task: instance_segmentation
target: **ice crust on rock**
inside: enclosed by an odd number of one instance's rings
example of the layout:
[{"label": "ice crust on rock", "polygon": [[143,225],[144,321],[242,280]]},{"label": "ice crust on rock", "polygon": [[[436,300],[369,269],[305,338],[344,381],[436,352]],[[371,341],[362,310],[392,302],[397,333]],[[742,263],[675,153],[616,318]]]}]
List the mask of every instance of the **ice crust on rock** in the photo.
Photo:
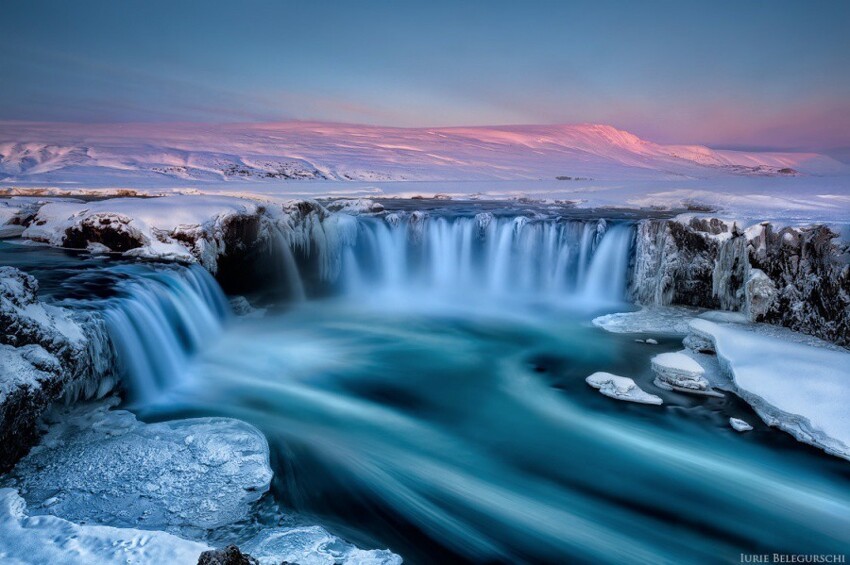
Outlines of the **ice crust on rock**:
[{"label": "ice crust on rock", "polygon": [[47,563],[58,565],[101,564],[107,565],[146,564],[181,564],[192,565],[197,562],[198,555],[209,548],[204,544],[180,538],[169,533],[98,525],[79,524],[54,516],[27,516],[27,502],[12,488],[1,488],[0,493],[0,561],[6,565],[22,565]]},{"label": "ice crust on rock", "polygon": [[661,388],[696,394],[718,396],[719,394],[712,391],[709,382],[704,376],[705,371],[699,363],[687,355],[681,352],[675,353],[664,353],[657,355],[651,359],[651,366],[656,375],[655,384]]},{"label": "ice crust on rock", "polygon": [[762,222],[751,225],[742,222],[690,214],[670,219],[651,219],[638,222],[631,293],[637,303],[648,306],[681,305],[733,311],[742,315],[749,321],[765,322],[784,326],[847,346],[850,342],[850,273],[846,259],[850,245],[834,227],[816,223],[802,226]]},{"label": "ice crust on rock", "polygon": [[94,522],[116,526],[166,530],[175,534],[193,528],[209,529],[235,522],[247,514],[251,505],[268,489],[272,475],[267,442],[261,433],[247,423],[225,418],[203,418],[148,424],[140,423],[129,411],[111,409],[114,399],[91,406],[85,405],[60,409],[50,415],[56,422],[41,441],[13,470],[11,479],[34,512],[52,514],[76,522]]},{"label": "ice crust on rock", "polygon": [[732,379],[737,394],[749,403],[766,423],[786,431],[802,442],[817,446],[831,454],[850,459],[850,373],[850,353],[831,344],[779,328],[763,325],[722,324],[703,319],[690,321],[691,330],[712,341],[721,369]]},{"label": "ice crust on rock", "polygon": [[647,393],[640,388],[632,379],[605,372],[596,372],[586,378],[587,384],[594,388],[599,390],[601,394],[619,400],[645,404],[659,405],[663,403],[660,397]]},{"label": "ice crust on rock", "polygon": [[0,326],[4,330],[0,335],[0,469],[11,466],[36,440],[36,421],[51,403],[61,398],[74,399],[80,396],[102,396],[114,386],[114,380],[108,374],[113,357],[101,323],[98,319],[80,314],[76,317],[67,309],[44,303],[38,299],[38,281],[33,277],[13,267],[0,267]]}]

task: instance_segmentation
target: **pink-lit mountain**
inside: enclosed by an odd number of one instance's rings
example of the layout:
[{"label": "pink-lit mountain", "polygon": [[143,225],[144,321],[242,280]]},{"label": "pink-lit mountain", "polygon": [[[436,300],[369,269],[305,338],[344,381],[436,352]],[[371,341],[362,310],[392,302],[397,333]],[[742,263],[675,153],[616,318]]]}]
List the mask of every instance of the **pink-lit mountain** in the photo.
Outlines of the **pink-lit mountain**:
[{"label": "pink-lit mountain", "polygon": [[607,125],[512,126],[433,128],[395,128],[300,122],[261,124],[64,124],[0,122],[0,184],[55,184],[135,186],[202,185],[213,183],[272,183],[286,180],[429,181],[571,179],[618,180],[678,180],[739,176],[829,175],[847,173],[848,166],[826,156],[810,153],[743,152],[711,149],[705,146],[660,145]]}]

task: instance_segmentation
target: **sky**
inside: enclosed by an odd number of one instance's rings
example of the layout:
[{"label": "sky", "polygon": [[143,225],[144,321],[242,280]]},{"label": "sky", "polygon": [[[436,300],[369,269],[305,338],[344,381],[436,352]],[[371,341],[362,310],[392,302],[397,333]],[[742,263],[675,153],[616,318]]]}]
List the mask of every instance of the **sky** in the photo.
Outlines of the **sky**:
[{"label": "sky", "polygon": [[95,122],[235,122],[313,120],[400,126],[607,123],[661,143],[704,143],[713,147],[818,150],[850,160],[850,2],[814,0],[626,1],[344,1],[107,0],[4,0],[0,14],[0,120]]}]

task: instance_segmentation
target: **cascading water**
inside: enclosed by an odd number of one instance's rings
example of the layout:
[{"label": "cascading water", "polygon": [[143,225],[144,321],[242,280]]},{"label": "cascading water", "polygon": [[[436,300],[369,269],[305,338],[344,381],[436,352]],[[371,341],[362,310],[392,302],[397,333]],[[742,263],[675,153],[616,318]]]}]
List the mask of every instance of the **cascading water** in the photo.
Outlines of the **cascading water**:
[{"label": "cascading water", "polygon": [[413,299],[434,295],[464,299],[496,299],[519,296],[574,297],[591,304],[620,301],[624,298],[633,236],[633,227],[625,223],[556,219],[536,219],[523,216],[497,217],[487,212],[471,216],[432,216],[416,212],[410,214],[393,213],[383,217],[352,217],[338,216],[330,236],[323,240],[327,257],[338,255],[341,265],[338,269],[324,269],[324,278],[333,280],[343,292],[350,295],[379,294],[383,297]]},{"label": "cascading water", "polygon": [[126,377],[125,382],[134,401],[149,401],[160,391],[178,381],[184,373],[188,358],[220,333],[223,323],[229,315],[230,308],[226,298],[215,280],[202,268],[195,266],[184,268],[155,268],[144,266],[128,265],[111,269],[112,273],[126,277],[116,284],[115,295],[107,300],[105,306],[101,306],[108,334],[116,350],[121,373]]}]

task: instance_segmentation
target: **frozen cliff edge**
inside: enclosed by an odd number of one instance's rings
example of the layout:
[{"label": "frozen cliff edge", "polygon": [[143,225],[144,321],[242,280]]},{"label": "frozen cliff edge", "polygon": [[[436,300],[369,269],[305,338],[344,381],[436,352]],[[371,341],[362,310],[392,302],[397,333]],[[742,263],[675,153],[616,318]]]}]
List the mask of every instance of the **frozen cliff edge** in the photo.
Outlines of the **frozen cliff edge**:
[{"label": "frozen cliff edge", "polygon": [[630,294],[636,303],[648,306],[680,305],[742,312],[752,321],[780,325],[848,347],[850,342],[850,245],[827,225],[813,225],[804,227],[776,226],[766,221],[747,227],[735,221],[689,215],[667,220],[642,220],[638,225]]},{"label": "frozen cliff edge", "polygon": [[825,346],[819,346],[764,333],[751,326],[734,324],[715,323],[704,319],[695,319],[690,322],[690,329],[700,342],[709,344],[716,353],[721,368],[733,382],[736,393],[749,403],[766,423],[784,430],[800,441],[816,446],[834,455],[850,460],[850,413],[847,408],[850,404],[850,353]]},{"label": "frozen cliff edge", "polygon": [[37,440],[37,421],[48,407],[61,398],[72,399],[83,397],[104,396],[115,384],[109,373],[113,353],[97,318],[41,302],[37,297],[38,283],[36,279],[12,267],[0,267],[0,325],[4,330],[0,337],[0,425],[0,471],[6,470]]}]

